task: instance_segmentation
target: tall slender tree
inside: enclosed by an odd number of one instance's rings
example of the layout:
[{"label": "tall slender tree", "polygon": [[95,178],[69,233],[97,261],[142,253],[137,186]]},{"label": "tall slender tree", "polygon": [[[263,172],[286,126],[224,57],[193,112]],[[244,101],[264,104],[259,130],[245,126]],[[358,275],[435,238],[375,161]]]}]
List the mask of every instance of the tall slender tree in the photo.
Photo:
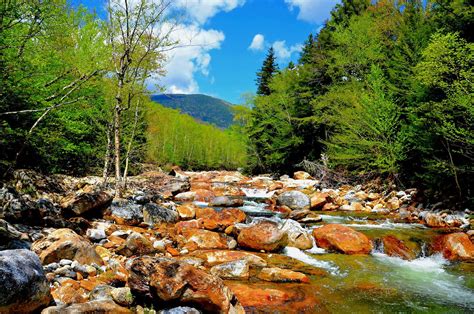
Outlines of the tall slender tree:
[{"label": "tall slender tree", "polygon": [[258,95],[270,95],[271,91],[269,84],[274,75],[278,72],[278,66],[276,60],[275,53],[273,47],[270,47],[261,69],[257,74],[257,79],[256,79],[258,87],[257,92]]}]

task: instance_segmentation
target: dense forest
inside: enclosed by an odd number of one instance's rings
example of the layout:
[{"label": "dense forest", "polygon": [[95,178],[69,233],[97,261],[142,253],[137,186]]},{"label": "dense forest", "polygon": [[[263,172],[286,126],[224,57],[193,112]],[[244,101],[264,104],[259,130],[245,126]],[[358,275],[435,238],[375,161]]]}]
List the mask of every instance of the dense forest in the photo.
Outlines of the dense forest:
[{"label": "dense forest", "polygon": [[344,0],[334,8],[329,19],[318,33],[309,34],[298,61],[282,68],[271,48],[257,76],[257,94],[244,106],[234,107],[234,126],[225,131],[195,121],[190,117],[150,103],[150,76],[164,75],[165,53],[180,44],[169,39],[174,27],[166,13],[165,2],[142,1],[132,6],[123,7],[118,0],[108,1],[106,19],[102,19],[81,7],[73,7],[65,0],[26,1],[6,0],[0,6],[0,169],[2,177],[21,167],[33,168],[48,173],[114,175],[117,183],[126,182],[127,173],[139,171],[140,163],[177,164],[189,169],[233,168],[244,166],[250,173],[288,173],[304,164],[322,164],[354,178],[380,177],[404,185],[414,185],[455,196],[455,200],[472,200],[474,162],[473,49],[472,37],[473,5],[469,0],[396,1]]},{"label": "dense forest", "polygon": [[221,99],[201,94],[162,94],[158,95],[152,95],[150,99],[164,106],[175,109],[179,109],[183,113],[187,114],[199,120],[216,126],[223,129],[230,127],[234,121],[233,105]]},{"label": "dense forest", "polygon": [[256,172],[288,172],[304,161],[327,164],[334,169],[361,178],[380,176],[398,184],[415,185],[436,191],[448,192],[456,199],[472,200],[474,176],[474,116],[473,93],[474,81],[473,8],[472,1],[424,1],[418,0],[394,1],[344,0],[331,12],[331,17],[319,33],[309,35],[297,64],[290,63],[286,68],[279,70],[274,52],[270,49],[261,69],[257,74],[258,92],[253,101],[253,107],[246,115],[246,130],[250,140],[249,155],[249,167]]}]

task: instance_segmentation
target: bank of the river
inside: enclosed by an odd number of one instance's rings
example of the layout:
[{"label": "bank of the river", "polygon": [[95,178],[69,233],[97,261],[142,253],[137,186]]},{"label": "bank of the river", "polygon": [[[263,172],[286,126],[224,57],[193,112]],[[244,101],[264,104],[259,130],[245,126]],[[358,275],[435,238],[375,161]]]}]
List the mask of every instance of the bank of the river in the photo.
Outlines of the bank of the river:
[{"label": "bank of the river", "polygon": [[16,171],[14,179],[0,190],[0,313],[43,311],[47,313],[71,312],[134,313],[264,312],[268,313],[321,312],[341,313],[392,312],[468,313],[474,311],[474,250],[471,213],[438,208],[433,210],[417,202],[416,189],[385,191],[372,187],[351,186],[325,187],[305,173],[299,172],[292,178],[246,177],[237,172],[184,172],[177,170],[172,176],[157,172],[150,172],[130,179],[127,191],[122,199],[112,199],[110,186],[103,187],[99,178],[45,177],[30,171]]}]

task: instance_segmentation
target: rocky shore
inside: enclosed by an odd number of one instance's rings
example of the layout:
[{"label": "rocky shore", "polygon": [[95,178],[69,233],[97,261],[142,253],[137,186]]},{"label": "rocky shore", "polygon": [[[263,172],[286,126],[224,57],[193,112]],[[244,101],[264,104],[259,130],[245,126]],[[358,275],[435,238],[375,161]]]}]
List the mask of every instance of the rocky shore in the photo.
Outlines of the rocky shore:
[{"label": "rocky shore", "polygon": [[[408,261],[424,256],[438,255],[449,261],[470,265],[474,262],[473,219],[470,211],[456,212],[436,206],[427,206],[419,202],[416,189],[400,190],[383,190],[373,185],[325,187],[304,172],[296,172],[292,178],[285,176],[277,179],[265,176],[247,177],[238,172],[186,172],[176,169],[172,173],[150,172],[130,178],[123,198],[114,199],[111,185],[103,185],[99,177],[76,178],[65,176],[44,176],[29,170],[16,170],[13,179],[0,188],[0,313],[192,313],[297,312],[329,311],[317,291],[318,279],[330,277],[331,269],[305,263],[310,255],[297,259],[299,253],[321,251],[350,256],[368,256],[376,252]],[[356,220],[363,216],[364,224],[378,226],[385,221],[394,224],[419,226],[434,233],[424,243],[392,234],[377,236],[359,231],[354,224],[325,221],[335,213]]]}]

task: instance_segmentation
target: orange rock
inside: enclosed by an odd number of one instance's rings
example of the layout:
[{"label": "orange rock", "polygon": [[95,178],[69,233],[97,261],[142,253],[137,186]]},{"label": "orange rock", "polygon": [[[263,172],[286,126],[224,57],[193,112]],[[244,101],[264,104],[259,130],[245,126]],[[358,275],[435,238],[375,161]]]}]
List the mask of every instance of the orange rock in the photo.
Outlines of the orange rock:
[{"label": "orange rock", "polygon": [[197,248],[200,249],[231,249],[235,247],[236,243],[234,239],[224,234],[219,233],[201,229],[183,229],[182,233],[186,241],[183,245],[183,247],[192,250]]},{"label": "orange rock", "polygon": [[411,250],[401,241],[394,236],[390,235],[382,238],[385,253],[390,256],[394,256],[399,257],[406,260],[412,260],[416,258],[416,254]]},{"label": "orange rock", "polygon": [[213,192],[209,190],[202,189],[198,189],[194,191],[195,194],[194,201],[205,202],[210,202],[215,196],[214,192]]},{"label": "orange rock", "polygon": [[247,226],[241,228],[238,235],[237,240],[239,246],[256,250],[263,250],[271,252],[280,250],[288,244],[288,235],[280,229],[277,223],[266,220],[262,220],[254,224]]},{"label": "orange rock", "polygon": [[96,278],[90,278],[80,281],[80,287],[88,291],[92,291],[97,285],[104,284],[104,283],[100,281]]},{"label": "orange rock", "polygon": [[323,205],[322,211],[332,211],[338,209],[339,206],[331,203],[327,203]]},{"label": "orange rock", "polygon": [[310,203],[311,203],[310,207],[313,211],[314,210],[321,208],[327,203],[329,196],[327,193],[315,193],[310,199]]},{"label": "orange rock", "polygon": [[56,301],[57,302],[68,304],[77,303],[83,303],[88,301],[88,296],[85,289],[81,288],[79,282],[73,281],[74,282],[69,281],[61,283],[63,284],[51,293]]},{"label": "orange rock", "polygon": [[115,314],[125,314],[132,313],[132,311],[128,309],[118,305],[111,300],[96,300],[88,302],[74,304],[67,306],[52,306],[45,309],[40,313],[47,314],[72,313],[92,313]]},{"label": "orange rock", "polygon": [[262,280],[276,282],[298,282],[309,283],[310,281],[306,275],[302,273],[289,270],[276,267],[269,268],[263,268],[257,277]]},{"label": "orange rock", "polygon": [[179,251],[174,248],[170,246],[166,246],[166,251],[172,255],[172,256],[176,256],[180,255]]},{"label": "orange rock", "polygon": [[199,218],[202,228],[209,230],[223,230],[228,227],[237,223],[244,222],[246,218],[246,214],[241,210],[232,208],[230,209],[225,209],[218,211],[211,208],[203,208],[196,211],[196,217]]},{"label": "orange rock", "polygon": [[177,210],[178,214],[181,219],[192,219],[195,217],[196,213],[196,209],[199,208],[199,207],[191,203],[187,204],[184,204],[177,206]]},{"label": "orange rock", "polygon": [[195,255],[196,256],[204,259],[209,266],[213,266],[218,264],[230,262],[240,260],[244,260],[248,262],[250,266],[254,266],[263,267],[267,266],[266,261],[260,257],[254,254],[247,252],[241,251],[219,250],[214,250],[212,251],[200,252],[196,252]]},{"label": "orange rock", "polygon": [[62,259],[66,259],[75,260],[82,264],[90,264],[95,263],[100,265],[104,263],[90,242],[70,229],[57,229],[46,237],[36,241],[32,245],[32,249],[39,257],[42,263],[43,264],[47,264],[60,261]]},{"label": "orange rock", "polygon": [[474,261],[474,245],[469,238],[467,234],[460,232],[458,233],[454,233],[442,236],[437,239],[434,245],[434,249],[442,253],[444,257],[450,260]]},{"label": "orange rock", "polygon": [[194,303],[207,312],[225,313],[239,311],[243,310],[238,301],[234,299],[232,292],[226,287],[220,278],[211,275],[188,264],[175,259],[165,258],[153,258],[145,256],[135,259],[130,266],[131,275],[129,281],[129,286],[134,293],[149,299],[166,301],[175,300],[181,303]]},{"label": "orange rock", "polygon": [[182,234],[184,230],[189,229],[197,229],[201,228],[201,223],[197,220],[190,220],[186,221],[182,221],[175,224],[175,229],[177,234]]},{"label": "orange rock", "polygon": [[297,180],[308,180],[313,179],[309,173],[302,171],[298,171],[294,173],[293,177]]},{"label": "orange rock", "polygon": [[364,234],[354,230],[351,228],[337,224],[329,224],[313,230],[313,235],[318,246],[325,249],[333,250],[347,254],[369,254],[372,249],[372,243]]}]

